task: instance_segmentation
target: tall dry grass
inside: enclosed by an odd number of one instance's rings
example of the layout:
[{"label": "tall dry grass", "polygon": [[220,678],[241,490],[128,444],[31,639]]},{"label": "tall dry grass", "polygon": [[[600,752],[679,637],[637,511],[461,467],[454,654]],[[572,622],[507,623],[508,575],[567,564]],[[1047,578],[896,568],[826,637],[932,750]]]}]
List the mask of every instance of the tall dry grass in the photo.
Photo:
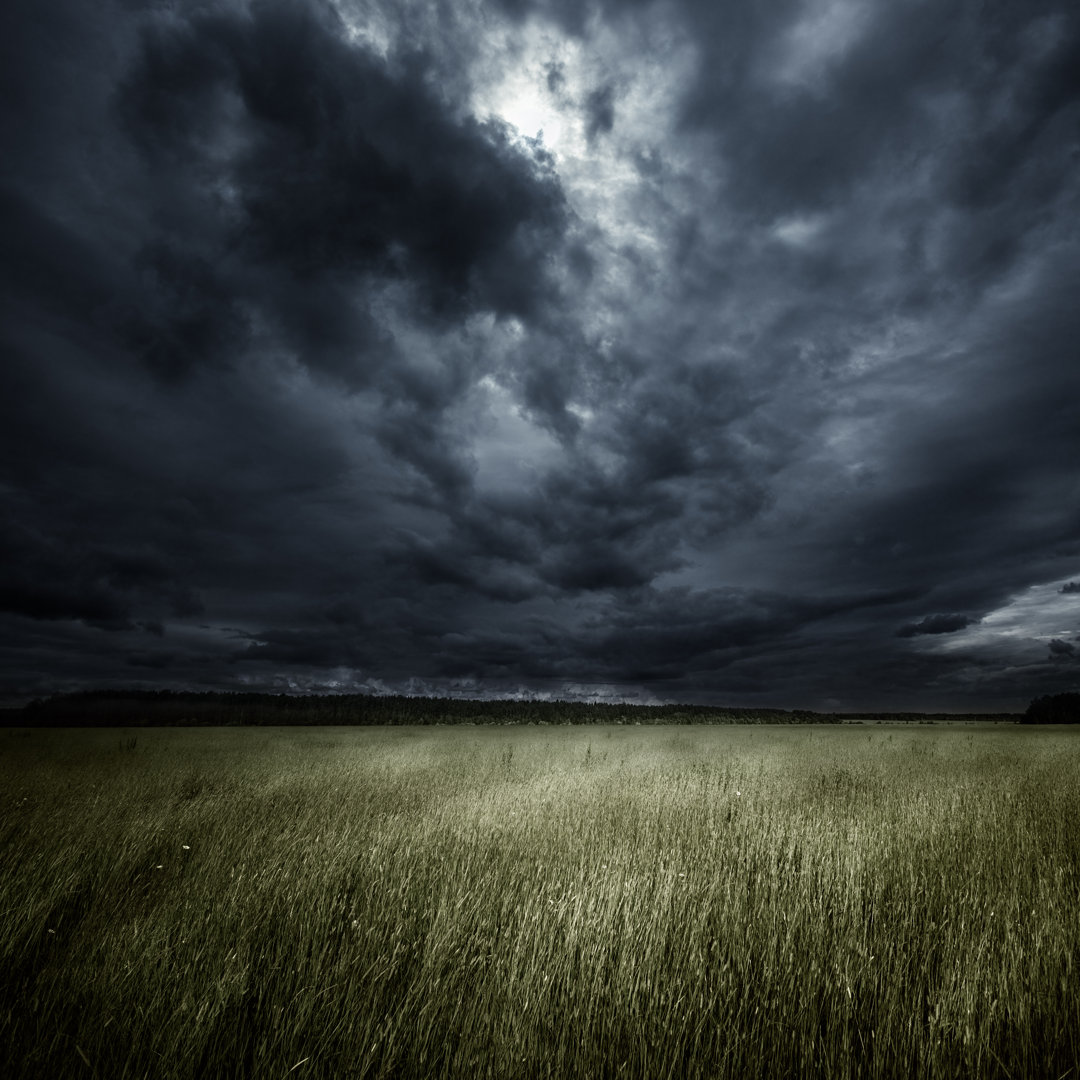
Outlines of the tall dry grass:
[{"label": "tall dry grass", "polygon": [[718,728],[66,731],[0,734],[0,1072],[3,1076],[192,1077],[1075,1077],[1080,1048],[1080,733],[1029,729]]}]

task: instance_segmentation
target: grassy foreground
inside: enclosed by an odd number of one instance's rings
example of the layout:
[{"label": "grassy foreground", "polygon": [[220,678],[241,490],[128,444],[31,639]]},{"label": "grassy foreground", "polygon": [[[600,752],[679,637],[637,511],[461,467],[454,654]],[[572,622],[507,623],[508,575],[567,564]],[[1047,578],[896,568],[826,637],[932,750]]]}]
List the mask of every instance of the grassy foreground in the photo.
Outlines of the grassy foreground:
[{"label": "grassy foreground", "polygon": [[6,1077],[951,1077],[1077,1077],[1080,1036],[1080,732],[1042,728],[706,728],[201,729],[0,732],[0,1074]]}]

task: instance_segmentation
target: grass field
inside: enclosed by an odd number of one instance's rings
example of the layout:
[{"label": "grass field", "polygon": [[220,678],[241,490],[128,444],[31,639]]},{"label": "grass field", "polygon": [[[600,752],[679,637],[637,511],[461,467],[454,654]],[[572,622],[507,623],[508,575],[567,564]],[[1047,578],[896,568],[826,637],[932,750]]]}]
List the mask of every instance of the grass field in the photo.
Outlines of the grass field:
[{"label": "grass field", "polygon": [[1080,1052],[1080,730],[880,727],[229,729],[0,732],[0,1075],[7,1077],[949,1077],[1076,1078]]}]

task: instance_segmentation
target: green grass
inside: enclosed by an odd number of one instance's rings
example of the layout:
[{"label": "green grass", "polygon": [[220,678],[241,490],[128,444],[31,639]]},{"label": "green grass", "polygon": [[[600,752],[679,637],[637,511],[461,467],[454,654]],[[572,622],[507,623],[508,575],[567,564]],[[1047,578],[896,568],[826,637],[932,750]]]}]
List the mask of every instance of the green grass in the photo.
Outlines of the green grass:
[{"label": "green grass", "polygon": [[950,1077],[1077,1077],[1080,1031],[1080,731],[1000,728],[658,728],[253,729],[0,732],[0,1075],[7,1077]]}]

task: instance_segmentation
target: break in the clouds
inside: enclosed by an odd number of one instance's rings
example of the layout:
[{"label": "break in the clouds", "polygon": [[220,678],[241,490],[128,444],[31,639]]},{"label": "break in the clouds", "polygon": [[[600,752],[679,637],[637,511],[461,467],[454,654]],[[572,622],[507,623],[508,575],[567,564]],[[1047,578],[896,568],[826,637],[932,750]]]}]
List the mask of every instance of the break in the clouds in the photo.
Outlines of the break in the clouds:
[{"label": "break in the clouds", "polygon": [[304,0],[44,5],[15,0],[2,39],[3,255],[0,643],[8,699],[91,685],[537,694],[843,708],[1014,709],[1038,694],[1080,687],[1080,307],[1080,14],[1068,3],[754,3]]}]

